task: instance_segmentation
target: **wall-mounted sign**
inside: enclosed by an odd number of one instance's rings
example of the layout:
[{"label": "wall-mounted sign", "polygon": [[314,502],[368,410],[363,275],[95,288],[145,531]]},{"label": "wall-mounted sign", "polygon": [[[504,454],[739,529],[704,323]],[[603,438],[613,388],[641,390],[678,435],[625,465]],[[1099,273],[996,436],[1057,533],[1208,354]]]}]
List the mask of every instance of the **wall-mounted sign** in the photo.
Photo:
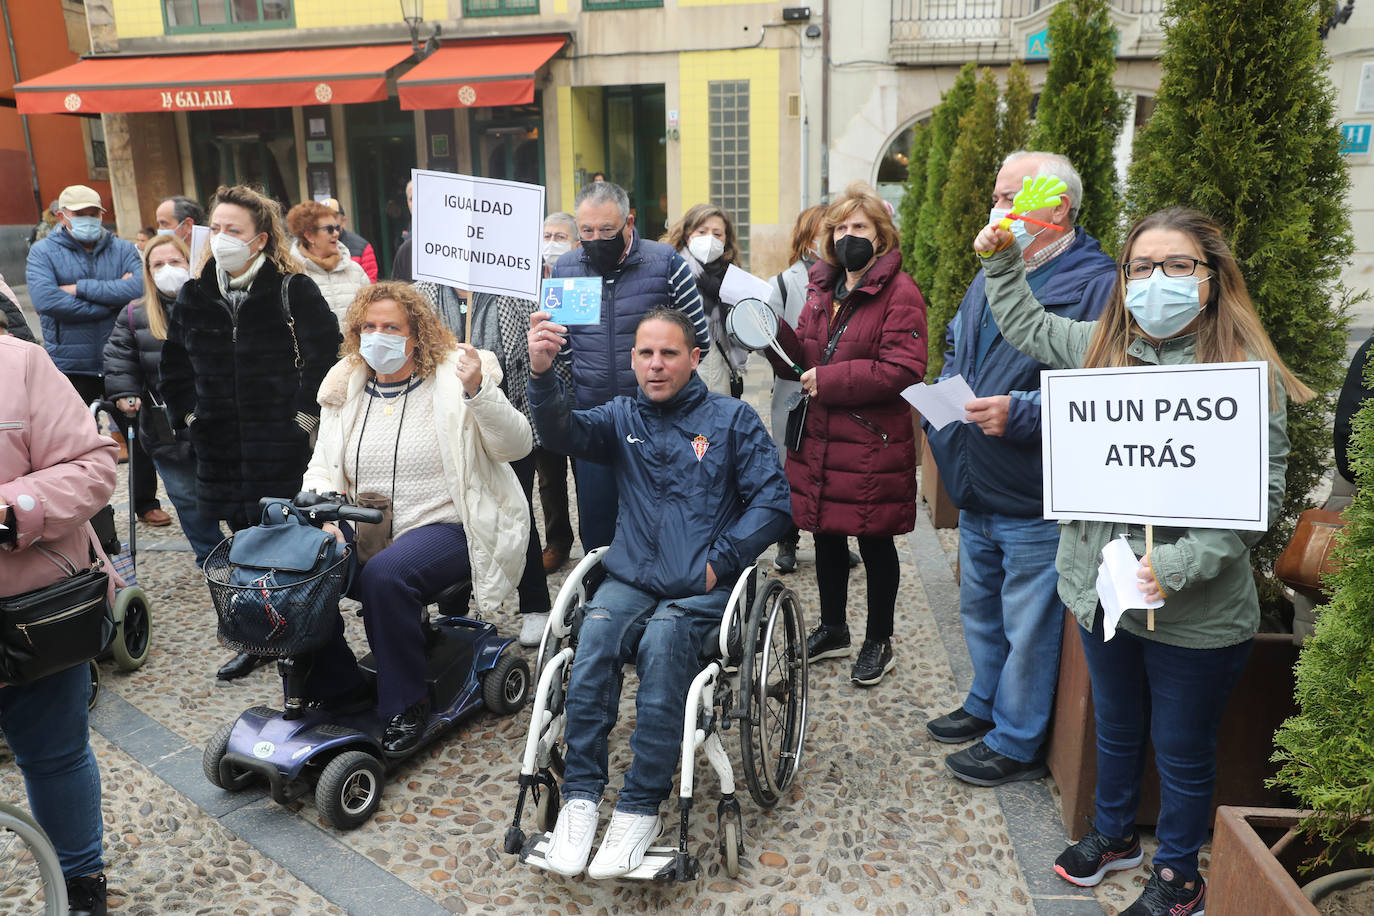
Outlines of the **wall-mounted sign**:
[{"label": "wall-mounted sign", "polygon": [[1342,141],[1340,153],[1346,155],[1366,154],[1370,152],[1371,140],[1371,130],[1374,126],[1369,123],[1356,123],[1341,125]]},{"label": "wall-mounted sign", "polygon": [[306,158],[308,163],[332,163],[334,159],[332,145],[332,140],[307,140],[306,145]]},{"label": "wall-mounted sign", "polygon": [[1050,55],[1049,31],[1047,27],[1027,36],[1026,59],[1047,59]]}]

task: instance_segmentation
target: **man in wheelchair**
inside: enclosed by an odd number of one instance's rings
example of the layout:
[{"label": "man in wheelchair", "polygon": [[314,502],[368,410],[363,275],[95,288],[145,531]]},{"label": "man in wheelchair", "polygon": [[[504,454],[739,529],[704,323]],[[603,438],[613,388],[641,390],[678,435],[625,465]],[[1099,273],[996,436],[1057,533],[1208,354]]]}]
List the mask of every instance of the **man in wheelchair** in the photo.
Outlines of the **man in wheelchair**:
[{"label": "man in wheelchair", "polygon": [[[616,877],[637,869],[660,829],[659,806],[669,796],[679,752],[687,693],[710,649],[703,644],[721,620],[736,578],[791,525],[790,490],[776,459],[776,449],[756,411],[742,401],[710,392],[695,372],[700,356],[691,322],[677,309],[660,308],[647,312],[638,324],[631,359],[640,390],[589,410],[571,410],[569,397],[551,369],[567,330],[541,311],[531,316],[529,399],[539,434],[550,450],[614,466],[620,496],[615,533],[603,564],[608,575],[586,607],[568,687],[564,800],[546,858],[550,870],[572,877],[586,869],[592,878]],[[609,777],[607,739],[617,719],[624,664],[635,662],[640,681],[636,698],[637,724],[630,741],[634,757],[597,856],[587,865],[598,823],[598,808]]]}]

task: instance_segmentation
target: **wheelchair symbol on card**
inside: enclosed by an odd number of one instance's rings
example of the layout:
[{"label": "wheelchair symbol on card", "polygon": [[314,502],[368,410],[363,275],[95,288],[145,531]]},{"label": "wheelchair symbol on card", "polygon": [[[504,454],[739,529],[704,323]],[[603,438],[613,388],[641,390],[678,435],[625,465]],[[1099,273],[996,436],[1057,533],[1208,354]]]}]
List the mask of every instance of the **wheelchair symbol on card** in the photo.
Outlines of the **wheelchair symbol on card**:
[{"label": "wheelchair symbol on card", "polygon": [[600,322],[602,291],[601,278],[597,277],[581,278],[557,278],[543,280],[541,303],[554,322],[565,325],[579,325],[596,324]]}]

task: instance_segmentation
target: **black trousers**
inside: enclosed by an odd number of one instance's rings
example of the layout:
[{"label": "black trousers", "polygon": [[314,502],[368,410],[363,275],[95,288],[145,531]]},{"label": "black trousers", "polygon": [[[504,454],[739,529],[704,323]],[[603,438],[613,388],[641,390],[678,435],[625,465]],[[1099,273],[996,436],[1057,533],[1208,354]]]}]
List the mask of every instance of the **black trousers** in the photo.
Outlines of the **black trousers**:
[{"label": "black trousers", "polygon": [[545,520],[545,542],[547,546],[559,548],[565,553],[570,552],[573,542],[570,513],[570,501],[567,469],[570,458],[541,447],[535,447],[533,454],[538,475],[538,489]]},{"label": "black trousers", "polygon": [[[129,445],[130,459],[133,464],[133,478],[130,499],[135,514],[140,515],[161,507],[157,495],[158,479],[154,463],[143,447],[141,439],[136,436]],[[75,374],[66,374],[85,404],[89,405],[91,401],[106,398],[103,377],[97,375]],[[115,409],[113,416],[123,436],[128,440],[130,427],[138,418],[126,416],[122,411]]]},{"label": "black trousers", "polygon": [[[866,641],[882,641],[892,636],[896,596],[900,577],[900,565],[893,537],[857,536],[857,540],[867,577],[868,614]],[[815,533],[814,537],[816,557],[816,573],[821,609],[821,622],[829,626],[847,625],[846,613],[849,566],[848,538],[844,535]]]}]

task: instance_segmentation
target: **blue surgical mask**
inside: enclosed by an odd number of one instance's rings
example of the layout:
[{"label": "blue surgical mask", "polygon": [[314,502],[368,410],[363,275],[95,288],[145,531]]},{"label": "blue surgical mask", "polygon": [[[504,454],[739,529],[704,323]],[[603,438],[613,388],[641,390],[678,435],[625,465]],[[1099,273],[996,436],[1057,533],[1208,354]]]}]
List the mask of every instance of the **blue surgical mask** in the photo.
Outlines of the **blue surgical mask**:
[{"label": "blue surgical mask", "polygon": [[174,228],[158,228],[155,233],[160,236],[167,235],[172,235],[176,232]]},{"label": "blue surgical mask", "polygon": [[[1027,228],[1027,224],[1023,220],[1013,219],[1010,222],[1010,232],[1022,250],[1026,249],[1044,229],[1032,234]],[[989,225],[994,225],[1006,218],[1012,211],[1008,208],[1001,208],[993,207],[989,215]]]},{"label": "blue surgical mask", "polygon": [[70,216],[70,230],[72,236],[79,241],[85,243],[93,242],[100,238],[103,229],[100,217],[94,216]]},{"label": "blue surgical mask", "polygon": [[405,364],[408,358],[407,347],[408,337],[378,332],[361,333],[359,352],[366,363],[378,374],[387,375],[399,371]]},{"label": "blue surgical mask", "polygon": [[1168,277],[1157,267],[1149,278],[1127,281],[1126,307],[1142,330],[1151,337],[1160,340],[1174,337],[1195,320],[1202,310],[1198,291],[1201,277]]}]

